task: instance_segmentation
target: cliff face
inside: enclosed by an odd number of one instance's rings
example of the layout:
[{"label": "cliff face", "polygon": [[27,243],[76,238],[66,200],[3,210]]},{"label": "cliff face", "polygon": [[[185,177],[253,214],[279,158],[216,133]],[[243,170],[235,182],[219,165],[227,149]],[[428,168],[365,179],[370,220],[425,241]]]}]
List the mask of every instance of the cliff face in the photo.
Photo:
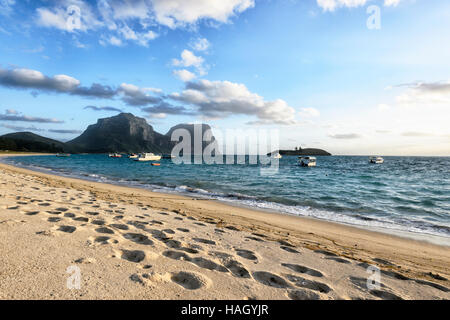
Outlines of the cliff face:
[{"label": "cliff face", "polygon": [[[180,124],[171,128],[165,135],[159,133],[154,130],[152,126],[147,123],[145,119],[137,117],[129,113],[122,113],[118,115],[108,118],[99,119],[96,124],[91,125],[78,137],[66,143],[66,145],[79,152],[96,153],[119,152],[130,153],[149,152],[169,154],[177,142],[171,140],[172,133],[177,129],[185,129],[191,134],[191,154],[194,154],[194,125],[190,124]],[[202,135],[207,130],[211,129],[209,125],[201,124],[201,129]],[[202,142],[202,150],[210,143]],[[214,142],[214,137],[211,138]]]},{"label": "cliff face", "polygon": [[169,153],[173,145],[169,138],[157,132],[147,123],[145,119],[137,117],[129,113],[123,113],[109,118],[99,119],[96,124],[91,125],[78,137],[66,143],[81,152],[103,153],[104,152],[144,152]]}]

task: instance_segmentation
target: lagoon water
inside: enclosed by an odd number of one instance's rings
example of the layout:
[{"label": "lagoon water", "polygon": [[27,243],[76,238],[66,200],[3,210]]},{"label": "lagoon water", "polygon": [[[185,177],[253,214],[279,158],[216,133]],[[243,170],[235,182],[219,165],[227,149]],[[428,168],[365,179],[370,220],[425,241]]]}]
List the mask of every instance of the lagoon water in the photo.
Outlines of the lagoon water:
[{"label": "lagoon water", "polygon": [[293,215],[306,216],[360,226],[372,227],[392,232],[405,231],[418,234],[439,236],[450,241],[450,157],[385,157],[385,163],[381,165],[370,165],[366,156],[342,156],[318,157],[317,168],[305,168],[297,165],[297,156],[284,156],[279,162],[278,172],[267,176],[261,169],[268,166],[244,164],[175,164],[170,160],[161,160],[161,167],[152,166],[147,162],[138,162],[125,158],[110,158],[104,154],[94,155],[73,155],[67,158],[49,156],[8,157],[1,161],[18,166],[41,171],[50,171],[55,174],[95,181],[146,188],[154,191],[179,193],[192,196],[210,198],[263,209],[273,210]]}]

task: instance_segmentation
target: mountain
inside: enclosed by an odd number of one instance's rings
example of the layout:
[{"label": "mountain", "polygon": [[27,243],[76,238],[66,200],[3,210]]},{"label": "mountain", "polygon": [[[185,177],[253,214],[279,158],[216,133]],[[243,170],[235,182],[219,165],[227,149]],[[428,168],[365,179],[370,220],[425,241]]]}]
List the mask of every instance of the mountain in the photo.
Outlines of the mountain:
[{"label": "mountain", "polygon": [[5,150],[15,151],[34,152],[46,152],[50,153],[67,152],[71,152],[71,148],[67,146],[63,143],[56,140],[51,139],[40,136],[30,132],[19,132],[15,133],[6,134],[0,137],[0,149]]},{"label": "mountain", "polygon": [[121,113],[115,116],[107,118],[99,119],[96,124],[91,125],[78,137],[68,142],[66,144],[81,152],[94,153],[121,152],[128,153],[146,152],[163,153],[169,153],[174,145],[167,136],[161,134],[155,131],[152,126],[148,124],[144,118],[137,117],[130,113]]},{"label": "mountain", "polygon": [[[215,137],[213,136],[212,136],[210,141],[203,141],[203,137],[206,131],[211,130],[211,128],[209,125],[205,124],[178,124],[170,129],[166,134],[166,136],[170,139],[174,131],[178,129],[183,129],[188,131],[190,135],[191,139],[190,143],[191,145],[190,154],[196,154],[195,150],[194,140],[197,139],[201,139],[198,141],[202,141],[201,148],[201,152],[203,153],[204,148],[210,144],[211,143],[215,141]],[[197,133],[198,137],[195,137]],[[212,130],[211,133],[212,135]]]},{"label": "mountain", "polygon": [[[307,156],[331,156],[331,153],[328,152],[322,149],[312,148],[302,148],[298,150],[279,150],[278,152],[282,155]],[[273,152],[269,154],[273,154],[277,152],[278,151]]]}]

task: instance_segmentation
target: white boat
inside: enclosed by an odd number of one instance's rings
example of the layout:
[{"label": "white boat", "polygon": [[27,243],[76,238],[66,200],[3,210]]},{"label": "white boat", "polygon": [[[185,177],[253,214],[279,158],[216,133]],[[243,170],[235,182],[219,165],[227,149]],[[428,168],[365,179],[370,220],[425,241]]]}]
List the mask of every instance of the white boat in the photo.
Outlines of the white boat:
[{"label": "white boat", "polygon": [[311,157],[307,156],[305,157],[298,157],[298,164],[304,167],[311,167],[316,166],[316,159],[315,157]]},{"label": "white boat", "polygon": [[133,160],[138,161],[158,161],[162,158],[161,157],[160,155],[156,155],[152,153],[142,153],[135,159]]},{"label": "white boat", "polygon": [[376,164],[382,164],[384,163],[384,159],[382,157],[378,156],[376,157],[369,157],[369,163]]},{"label": "white boat", "polygon": [[128,158],[133,159],[139,158],[138,157],[138,155],[133,153],[131,154],[130,154]]},{"label": "white boat", "polygon": [[282,157],[283,156],[279,153],[277,153],[273,155],[273,158],[276,159],[281,159]]},{"label": "white boat", "polygon": [[121,154],[117,153],[112,153],[114,154],[109,154],[109,157],[116,158],[120,158],[123,156]]}]

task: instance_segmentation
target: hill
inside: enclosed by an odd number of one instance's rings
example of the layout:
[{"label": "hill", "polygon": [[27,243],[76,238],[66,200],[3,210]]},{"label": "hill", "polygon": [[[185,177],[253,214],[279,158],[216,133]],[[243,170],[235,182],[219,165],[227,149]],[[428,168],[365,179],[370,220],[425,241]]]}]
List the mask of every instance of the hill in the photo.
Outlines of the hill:
[{"label": "hill", "polygon": [[17,132],[0,136],[0,149],[5,150],[15,151],[34,152],[46,152],[50,153],[67,152],[69,148],[63,143],[49,138],[46,138],[30,132]]}]

